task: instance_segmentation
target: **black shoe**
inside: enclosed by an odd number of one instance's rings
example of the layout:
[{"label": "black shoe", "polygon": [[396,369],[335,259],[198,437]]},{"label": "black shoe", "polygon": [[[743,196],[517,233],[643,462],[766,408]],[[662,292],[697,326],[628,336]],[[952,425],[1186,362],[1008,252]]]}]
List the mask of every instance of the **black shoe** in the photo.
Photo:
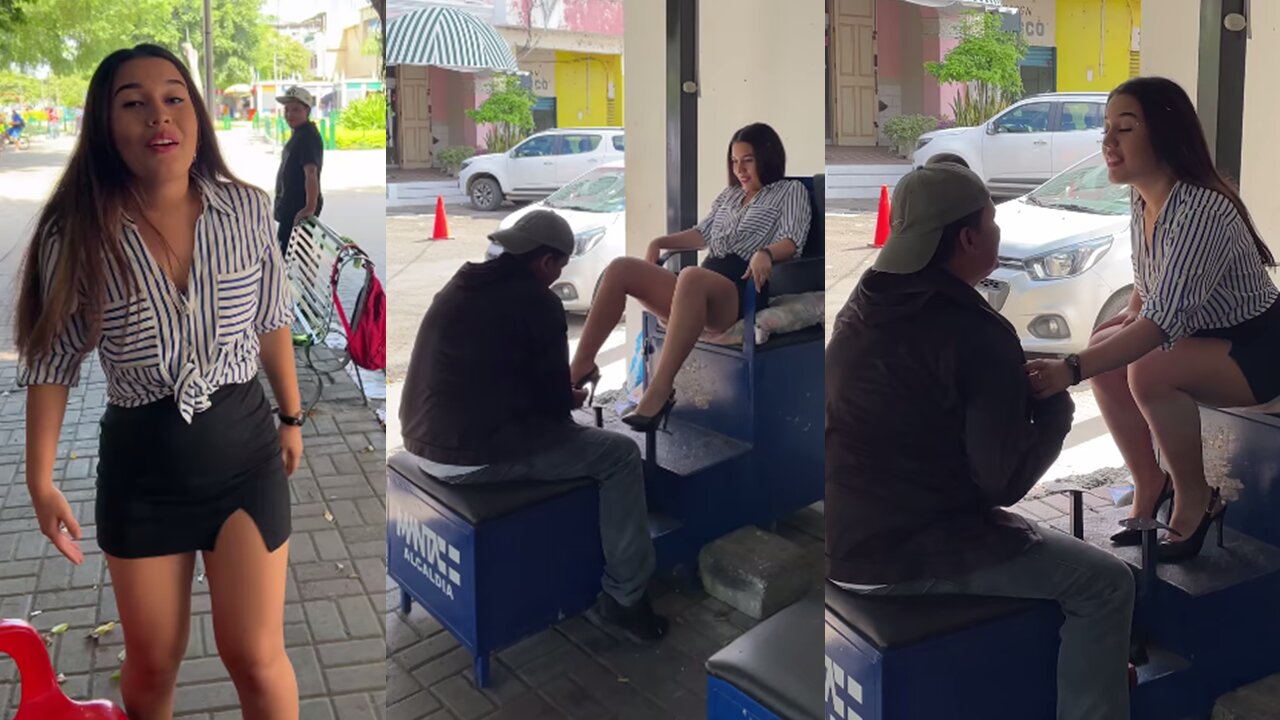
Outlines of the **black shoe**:
[{"label": "black shoe", "polygon": [[573,389],[581,390],[590,384],[591,388],[586,404],[588,407],[592,405],[596,388],[601,378],[601,374],[598,365],[593,365],[591,370],[585,375],[572,383]]},{"label": "black shoe", "polygon": [[643,596],[637,603],[631,606],[624,606],[607,593],[601,592],[595,605],[586,612],[587,619],[595,625],[608,632],[619,633],[637,644],[651,644],[661,639],[665,634],[669,626],[668,620],[654,612],[647,596]]},{"label": "black shoe", "polygon": [[[1150,516],[1153,519],[1157,519],[1160,508],[1167,499],[1170,503],[1170,519],[1174,509],[1174,494],[1171,476],[1166,471],[1164,485]],[[1129,529],[1125,529],[1114,534],[1110,538],[1112,545],[1120,547],[1127,546],[1136,546],[1142,544],[1142,531]]]},{"label": "black shoe", "polygon": [[1224,545],[1223,526],[1227,506],[1219,503],[1219,490],[1214,487],[1209,505],[1197,528],[1190,537],[1183,540],[1162,540],[1157,547],[1157,558],[1159,562],[1174,563],[1181,562],[1195,557],[1200,553],[1206,535],[1215,522],[1217,523],[1217,538],[1218,548]]},{"label": "black shoe", "polygon": [[660,426],[665,429],[671,413],[675,404],[675,390],[656,415],[646,416],[639,413],[634,409],[624,414],[621,418],[623,422],[635,430],[647,433],[657,430]]}]

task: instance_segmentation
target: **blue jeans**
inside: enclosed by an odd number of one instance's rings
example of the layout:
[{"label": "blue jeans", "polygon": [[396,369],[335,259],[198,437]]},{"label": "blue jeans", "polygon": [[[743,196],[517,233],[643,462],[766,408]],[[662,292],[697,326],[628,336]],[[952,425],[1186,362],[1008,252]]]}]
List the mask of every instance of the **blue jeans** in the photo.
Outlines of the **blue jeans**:
[{"label": "blue jeans", "polygon": [[929,579],[879,587],[861,592],[877,595],[963,594],[1057,600],[1066,618],[1062,626],[1057,675],[1058,693],[1057,720],[1126,720],[1130,717],[1127,667],[1135,589],[1134,577],[1127,563],[1068,535],[1048,528],[1040,528],[1043,541],[1010,561],[970,573],[959,579]]},{"label": "blue jeans", "polygon": [[488,465],[469,474],[441,479],[454,484],[491,483],[517,481],[554,481],[591,477],[599,483],[599,523],[605,562],[602,589],[624,606],[632,606],[641,599],[655,567],[655,554],[649,532],[643,466],[638,445],[626,435],[575,424],[571,439],[547,450],[518,461]]}]

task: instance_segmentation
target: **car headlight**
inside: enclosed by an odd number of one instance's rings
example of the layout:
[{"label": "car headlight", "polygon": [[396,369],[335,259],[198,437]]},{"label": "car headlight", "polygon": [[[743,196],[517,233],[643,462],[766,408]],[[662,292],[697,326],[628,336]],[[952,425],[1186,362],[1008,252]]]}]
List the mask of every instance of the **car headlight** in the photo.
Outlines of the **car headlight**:
[{"label": "car headlight", "polygon": [[916,149],[918,150],[926,146],[930,141],[931,143],[932,138],[920,138],[917,145]]},{"label": "car headlight", "polygon": [[1060,279],[1078,276],[1093,267],[1106,253],[1112,245],[1114,238],[1109,235],[1079,243],[1044,254],[1026,259],[1024,265],[1031,278],[1039,281]]},{"label": "car headlight", "polygon": [[464,170],[471,165],[473,161],[470,159],[462,161],[459,167],[459,171]]},{"label": "car headlight", "polygon": [[573,253],[574,258],[585,254],[594,248],[606,234],[606,227],[597,227],[575,234],[575,249]]}]

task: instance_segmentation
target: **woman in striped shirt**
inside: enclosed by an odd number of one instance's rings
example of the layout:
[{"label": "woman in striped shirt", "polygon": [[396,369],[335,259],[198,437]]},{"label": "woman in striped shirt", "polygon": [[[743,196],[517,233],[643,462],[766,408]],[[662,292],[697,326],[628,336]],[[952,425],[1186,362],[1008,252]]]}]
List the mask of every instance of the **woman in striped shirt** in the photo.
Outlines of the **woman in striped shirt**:
[{"label": "woman in striped shirt", "polygon": [[[1164,499],[1172,496],[1171,531],[1158,549],[1163,561],[1180,561],[1197,555],[1212,523],[1221,523],[1225,507],[1206,483],[1198,403],[1219,407],[1250,407],[1280,398],[1280,304],[1267,268],[1274,265],[1273,255],[1260,237],[1235,188],[1215,169],[1192,102],[1180,86],[1164,78],[1135,78],[1114,89],[1108,101],[1103,147],[1111,181],[1133,186],[1132,236],[1135,282],[1128,309],[1096,329],[1087,350],[1064,361],[1033,361],[1027,365],[1034,390],[1043,398],[1089,377],[1100,409],[1135,481],[1132,517],[1154,517]],[[1118,545],[1141,543],[1140,532],[1124,530],[1111,538]],[[1170,472],[1161,471],[1152,448],[1153,435]]]},{"label": "woman in striped shirt", "polygon": [[[709,213],[696,227],[651,241],[644,259],[624,257],[613,261],[604,273],[570,366],[574,387],[580,389],[600,379],[595,359],[608,334],[621,318],[627,296],[637,298],[646,309],[666,322],[666,337],[658,364],[638,405],[621,419],[637,430],[652,430],[669,414],[675,402],[673,385],[676,374],[704,331],[723,333],[743,316],[747,282],[756,286],[756,311],[768,306],[768,279],[774,265],[800,255],[809,231],[812,203],[803,183],[785,179],[785,150],[777,133],[767,124],[754,123],[735,132],[727,150],[728,185],[715,200]],[[678,276],[655,263],[663,250],[705,250],[710,252],[700,268],[686,268]]]},{"label": "woman in striped shirt", "polygon": [[[288,478],[301,456],[301,409],[290,334],[290,296],[266,193],[234,178],[219,152],[211,119],[186,68],[171,52],[148,44],[108,55],[90,79],[83,132],[64,173],[39,218],[24,264],[16,321],[21,384],[27,386],[27,483],[41,530],[72,563],[83,563],[78,520],[52,477],[70,387],[78,384],[83,359],[95,348],[106,376],[108,405],[101,421],[95,510],[97,542],[106,557],[125,638],[121,693],[131,719],[171,718],[178,667],[188,643],[194,553],[204,552],[217,647],[239,693],[245,718],[298,718],[296,678],[284,649],[283,623],[290,513]],[[277,430],[257,374],[260,359],[280,405],[282,425]]]}]

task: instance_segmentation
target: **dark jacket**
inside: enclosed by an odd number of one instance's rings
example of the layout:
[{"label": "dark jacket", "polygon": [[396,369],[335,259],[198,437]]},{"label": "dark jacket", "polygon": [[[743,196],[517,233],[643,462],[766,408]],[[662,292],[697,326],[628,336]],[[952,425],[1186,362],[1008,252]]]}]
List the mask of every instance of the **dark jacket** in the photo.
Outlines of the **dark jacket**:
[{"label": "dark jacket", "polygon": [[907,276],[872,271],[865,275],[838,316],[826,355],[826,546],[828,578],[853,584],[888,584],[928,578],[953,578],[1012,558],[1040,540],[1036,530],[1022,517],[1000,509],[1017,503],[1056,459],[1071,424],[1073,405],[1066,392],[1040,402],[1032,398],[1020,343],[1012,326],[967,285],[946,271],[928,270]]},{"label": "dark jacket", "polygon": [[419,328],[407,373],[399,410],[405,447],[409,452],[441,464],[482,465],[518,460],[543,450],[568,437],[572,404],[568,361],[567,327],[562,302],[516,258],[503,257],[481,264],[466,263],[435,297]]}]

